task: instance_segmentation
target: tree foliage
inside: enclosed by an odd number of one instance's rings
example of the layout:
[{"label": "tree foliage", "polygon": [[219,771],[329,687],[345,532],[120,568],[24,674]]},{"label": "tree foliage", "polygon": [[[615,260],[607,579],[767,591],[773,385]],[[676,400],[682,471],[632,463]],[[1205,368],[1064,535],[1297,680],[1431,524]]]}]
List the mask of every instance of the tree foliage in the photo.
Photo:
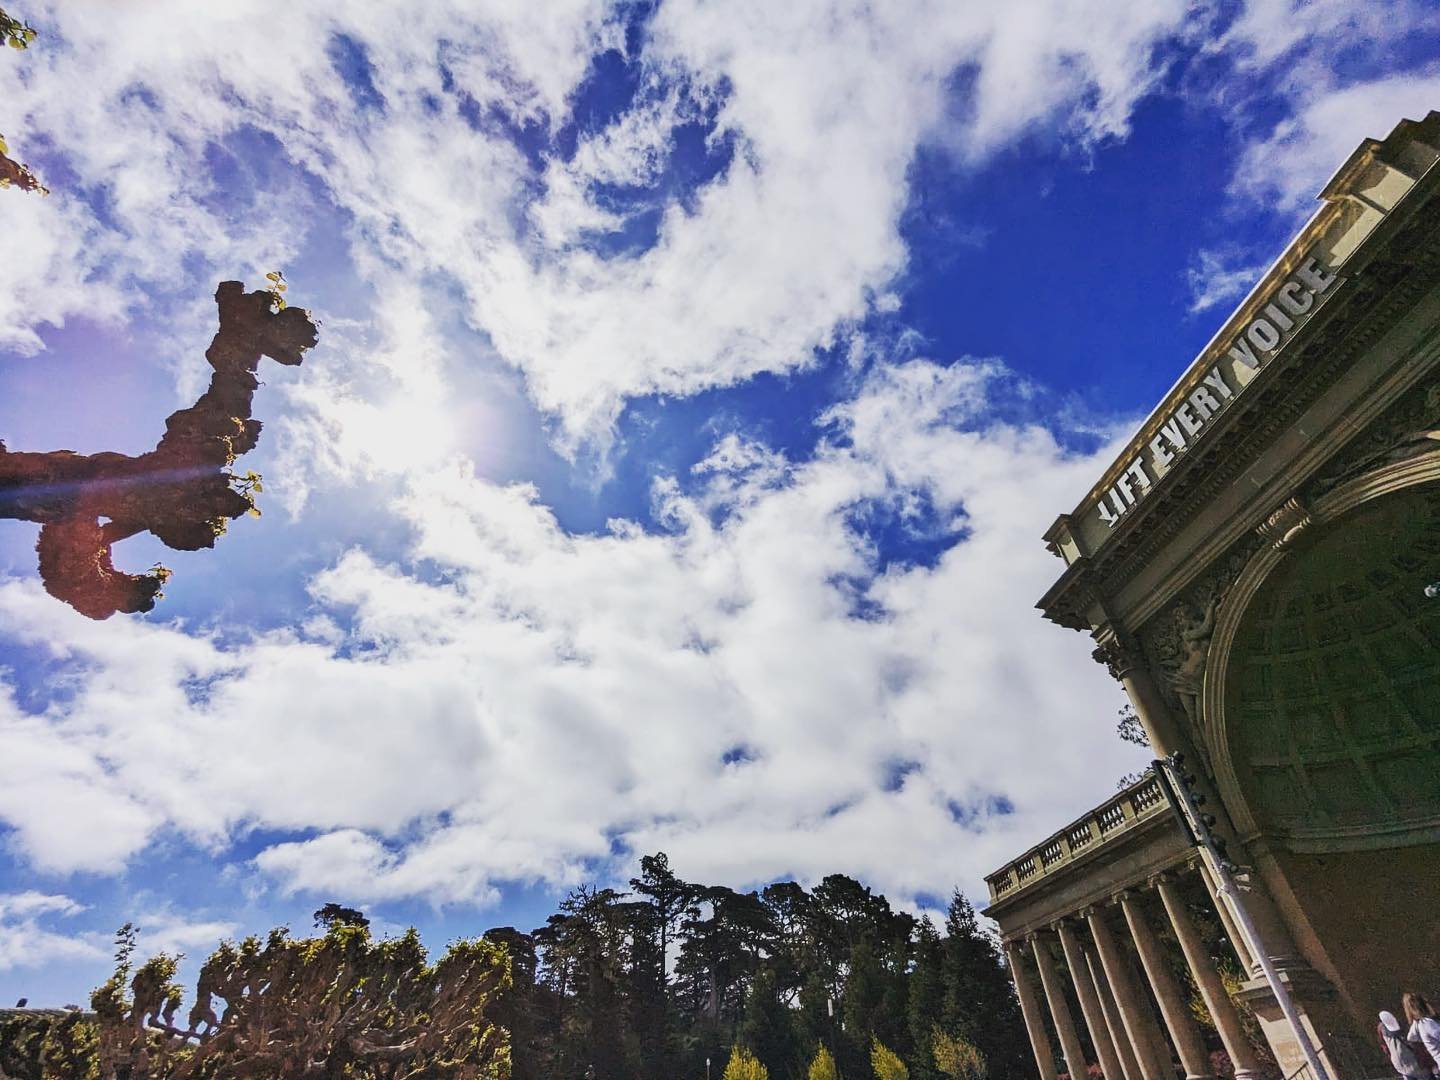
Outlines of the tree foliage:
[{"label": "tree foliage", "polygon": [[997,948],[963,897],[956,896],[944,929],[893,908],[886,899],[852,878],[833,874],[809,889],[784,881],[752,893],[684,881],[661,853],[643,858],[631,894],[586,887],[573,892],[543,926],[526,934],[507,926],[486,936],[506,942],[515,960],[515,989],[498,1003],[497,1015],[512,1028],[515,1080],[633,1080],[669,1080],[706,1075],[706,1061],[729,1062],[737,1045],[774,1080],[866,1080],[875,1075],[875,1039],[887,1047],[886,1067],[898,1061],[913,1080],[941,1080],[932,1046],[938,1032],[998,1048],[992,1080],[1028,1078],[1023,1025]]},{"label": "tree foliage", "polygon": [[368,929],[371,921],[360,911],[331,901],[323,906],[313,914],[314,925],[327,931],[337,926],[354,926]]},{"label": "tree foliage", "polygon": [[91,996],[98,1036],[98,1080],[198,1080],[204,1078],[269,1076],[393,1080],[443,1076],[464,1080],[504,1080],[510,1076],[508,1038],[488,1015],[495,996],[511,984],[505,949],[485,940],[457,941],[432,965],[414,929],[395,939],[374,941],[364,926],[335,921],[322,938],[294,939],[281,927],[264,938],[222,944],[201,967],[194,1001],[183,1022],[177,1018],[184,994],[174,980],[177,957],[161,954],[132,970],[133,939],[122,930],[116,973]]},{"label": "tree foliage", "polygon": [[92,1020],[77,1009],[65,1010],[0,1010],[0,1076],[21,1080],[92,1080],[95,1076],[96,1031]]},{"label": "tree foliage", "polygon": [[[4,137],[0,134],[0,188],[13,186],[26,191],[37,191],[44,195],[49,193],[28,166],[13,160],[8,156],[9,149]],[[14,49],[24,50],[37,38],[38,32],[31,26],[0,9],[0,42]]]},{"label": "tree foliage", "polygon": [[963,1039],[948,1033],[938,1027],[932,1034],[932,1049],[935,1066],[941,1074],[954,1080],[986,1080],[987,1067],[983,1056],[978,1049]]},{"label": "tree foliage", "polygon": [[839,1073],[833,1056],[827,1047],[821,1044],[817,1049],[807,1071],[806,1080],[840,1080]]},{"label": "tree foliage", "polygon": [[1146,747],[1150,746],[1149,738],[1132,706],[1128,702],[1118,710],[1117,733],[1121,740],[1132,745]]},{"label": "tree foliage", "polygon": [[769,1073],[765,1066],[752,1054],[742,1046],[733,1047],[723,1075],[723,1080],[768,1080]]},{"label": "tree foliage", "polygon": [[40,523],[37,546],[40,574],[47,592],[91,618],[104,619],[117,612],[142,612],[152,609],[169,574],[162,566],[137,576],[115,569],[111,554],[113,544],[147,530],[174,550],[212,548],[232,518],[258,513],[254,496],[264,489],[256,473],[236,474],[230,469],[237,458],[255,447],[263,425],[251,416],[259,362],[266,355],[283,365],[298,365],[318,339],[318,329],[306,311],[293,307],[279,308],[270,289],[246,293],[240,281],[226,281],[215,292],[220,326],[205,356],[213,369],[209,387],[194,405],[171,414],[155,450],[134,457],[110,452],[82,455],[70,451],[10,452],[0,442],[0,517]]},{"label": "tree foliage", "polygon": [[871,1065],[877,1080],[909,1080],[909,1070],[900,1057],[875,1038],[872,1042]]},{"label": "tree foliage", "polygon": [[0,8],[0,42],[15,49],[22,50],[27,48],[35,40],[38,35],[37,31],[21,20],[8,15],[4,10]]}]

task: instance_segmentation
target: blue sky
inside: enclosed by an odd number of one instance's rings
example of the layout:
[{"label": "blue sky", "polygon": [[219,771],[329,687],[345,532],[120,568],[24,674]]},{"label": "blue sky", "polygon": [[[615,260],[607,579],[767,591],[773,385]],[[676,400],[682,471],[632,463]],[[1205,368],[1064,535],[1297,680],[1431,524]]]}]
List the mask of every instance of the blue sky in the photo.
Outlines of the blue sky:
[{"label": "blue sky", "polygon": [[43,34],[30,52],[0,58],[0,129],[54,190],[48,200],[0,191],[8,280],[0,295],[0,434],[9,448],[143,451],[203,385],[216,282],[284,268],[296,301],[322,319],[321,342],[299,369],[262,368],[260,446],[240,464],[264,475],[263,518],[239,520],[212,551],[178,554],[140,537],[116,549],[122,565],[175,571],[155,612],[92,623],[48,598],[36,583],[33,525],[0,521],[0,996],[78,1002],[105,973],[110,932],[135,920],[145,947],[203,954],[219,937],[296,924],[328,899],[364,906],[384,929],[416,923],[434,944],[495,925],[537,926],[569,886],[627,879],[639,855],[664,848],[683,875],[740,886],[847,871],[913,906],[961,887],[980,897],[983,875],[1105,796],[1138,758],[1112,734],[1120,697],[1079,636],[1047,625],[1031,607],[1059,568],[1040,542],[1302,221],[1318,188],[1357,142],[1440,104],[1440,25],[1424,4],[1042,0],[1002,4],[557,1],[392,9],[361,1],[263,19],[158,0],[126,7],[77,1],[17,7]]}]

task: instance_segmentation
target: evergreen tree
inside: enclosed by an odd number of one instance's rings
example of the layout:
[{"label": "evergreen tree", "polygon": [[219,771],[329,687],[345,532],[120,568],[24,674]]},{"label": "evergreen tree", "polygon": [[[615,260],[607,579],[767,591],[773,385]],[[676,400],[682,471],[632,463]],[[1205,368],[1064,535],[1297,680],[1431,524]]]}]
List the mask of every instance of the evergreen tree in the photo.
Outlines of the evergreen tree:
[{"label": "evergreen tree", "polygon": [[[515,1080],[670,1080],[708,1075],[720,1080],[721,1062],[748,1077],[759,1074],[779,1080],[869,1080],[880,1069],[915,1080],[981,1080],[975,1064],[989,1064],[987,1080],[1030,1080],[1023,1054],[1027,1041],[997,946],[962,896],[955,896],[941,937],[934,924],[893,911],[888,901],[852,878],[832,874],[810,891],[793,882],[776,882],[759,894],[684,882],[661,853],[642,860],[632,895],[588,886],[569,895],[546,924],[527,935],[506,927],[488,936],[506,945],[513,959],[515,990],[496,1005],[514,1034]],[[662,949],[671,954],[674,976],[668,980]]]},{"label": "evergreen tree", "polygon": [[1031,1075],[1023,1053],[1028,1040],[1013,988],[993,936],[981,928],[971,903],[957,890],[953,895],[946,922],[946,936],[943,944],[945,1001],[943,1029],[977,1048],[987,1063],[992,1080],[1014,1080]]},{"label": "evergreen tree", "polygon": [[944,949],[938,932],[928,917],[919,921],[914,953],[914,965],[910,975],[907,1014],[912,1050],[910,1061],[911,1074],[914,1080],[935,1080],[937,1073],[932,1047],[935,1032],[942,1030],[940,1026],[945,1015]]},{"label": "evergreen tree", "polygon": [[877,1080],[909,1080],[909,1071],[902,1059],[877,1039],[872,1040],[871,1065]]},{"label": "evergreen tree", "polygon": [[723,1080],[768,1080],[768,1069],[743,1047],[737,1045],[732,1048],[731,1054],[723,1075]]},{"label": "evergreen tree", "polygon": [[761,969],[752,981],[747,994],[744,1015],[739,1031],[739,1039],[777,1079],[791,1077],[796,1073],[803,1058],[797,1053],[796,1028],[789,1009],[778,999],[774,974],[767,966]]},{"label": "evergreen tree", "polygon": [[671,870],[668,857],[663,851],[654,855],[641,857],[641,875],[630,880],[631,888],[638,894],[647,898],[653,908],[662,985],[668,985],[669,946],[676,930],[685,919],[694,916],[698,887],[682,880]]},{"label": "evergreen tree", "polygon": [[841,1080],[834,1058],[825,1046],[821,1045],[817,1050],[808,1070],[807,1080]]}]

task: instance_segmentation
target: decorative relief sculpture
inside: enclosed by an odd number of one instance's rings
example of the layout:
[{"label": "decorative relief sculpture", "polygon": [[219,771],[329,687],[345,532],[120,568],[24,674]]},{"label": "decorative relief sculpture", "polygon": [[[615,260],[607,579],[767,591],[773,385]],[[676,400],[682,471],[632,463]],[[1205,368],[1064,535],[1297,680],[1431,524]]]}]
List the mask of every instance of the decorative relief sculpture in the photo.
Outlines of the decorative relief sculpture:
[{"label": "decorative relief sculpture", "polygon": [[1167,638],[1174,648],[1164,669],[1172,691],[1195,730],[1200,724],[1199,706],[1210,643],[1221,598],[1213,594],[1203,609],[1191,602],[1183,602],[1172,609],[1173,634]]},{"label": "decorative relief sculpture", "polygon": [[[1216,622],[1230,589],[1262,542],[1261,534],[1252,534],[1251,538],[1238,545],[1207,574],[1192,586],[1168,609],[1153,620],[1142,636],[1146,650],[1161,677],[1160,682],[1172,706],[1182,711],[1189,721],[1202,756],[1209,756],[1202,740],[1200,702],[1209,655],[1209,649]],[[1296,526],[1288,514],[1280,523],[1291,520],[1283,532],[1287,535]]]},{"label": "decorative relief sculpture", "polygon": [[1258,535],[1271,542],[1276,551],[1282,550],[1294,542],[1303,531],[1312,521],[1311,513],[1297,498],[1291,497],[1257,528]]},{"label": "decorative relief sculpture", "polygon": [[1369,472],[1428,452],[1440,450],[1440,384],[1412,391],[1371,426],[1329,464],[1319,477],[1310,484],[1307,492],[1309,499],[1321,496],[1343,483]]}]

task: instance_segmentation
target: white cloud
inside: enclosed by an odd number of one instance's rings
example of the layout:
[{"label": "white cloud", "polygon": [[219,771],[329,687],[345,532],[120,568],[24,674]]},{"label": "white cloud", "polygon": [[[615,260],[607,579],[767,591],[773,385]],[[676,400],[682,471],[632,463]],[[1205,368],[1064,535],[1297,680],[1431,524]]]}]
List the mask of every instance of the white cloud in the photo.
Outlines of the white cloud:
[{"label": "white cloud", "polygon": [[[902,895],[968,883],[1103,793],[1130,762],[1125,748],[1078,721],[1111,713],[1120,696],[1072,634],[1046,625],[1030,607],[1058,567],[1033,538],[1099,467],[1098,458],[1064,454],[1046,429],[984,420],[1010,379],[996,364],[912,362],[878,367],[826,421],[831,436],[801,464],[753,442],[724,436],[696,475],[699,491],[662,481],[654,493],[665,533],[618,522],[608,536],[568,534],[531,489],[478,480],[465,462],[412,477],[398,509],[415,533],[411,555],[393,566],[353,550],[311,583],[326,629],[315,641],[277,632],[234,647],[139,621],[90,624],[21,582],[0,586],[0,632],[75,658],[74,696],[43,717],[9,715],[40,761],[68,755],[66,767],[37,769],[24,798],[0,806],[18,852],[53,870],[106,869],[168,830],[218,850],[252,828],[299,832],[256,859],[284,888],[367,897],[484,902],[508,879],[570,885],[609,860],[617,837],[639,852],[664,847],[692,875],[741,881],[846,870]],[[875,567],[873,543],[854,526],[870,507],[902,508],[914,496],[969,532],[931,565]]]},{"label": "white cloud", "polygon": [[1190,314],[1198,314],[1216,306],[1243,296],[1259,279],[1267,267],[1262,263],[1254,263],[1242,249],[1232,246],[1216,249],[1206,249],[1198,252],[1194,262],[1186,271],[1186,281],[1191,295]]},{"label": "white cloud", "polygon": [[69,960],[94,960],[103,955],[103,951],[88,937],[67,935],[39,925],[43,919],[54,916],[63,917],[74,915],[85,909],[69,897],[27,891],[22,893],[0,894],[0,972],[16,968],[32,968],[51,963]]},{"label": "white cloud", "polygon": [[1243,67],[1252,70],[1283,61],[1294,64],[1299,57],[1297,89],[1320,74],[1309,66],[1316,52],[1330,57],[1362,47],[1383,47],[1410,29],[1440,26],[1440,18],[1425,0],[1391,0],[1378,4],[1357,4],[1347,0],[1249,0],[1239,11],[1235,20],[1212,47],[1233,55]]},{"label": "white cloud", "polygon": [[1264,139],[1247,148],[1237,168],[1235,185],[1240,198],[1268,200],[1280,211],[1293,212],[1312,205],[1316,194],[1343,161],[1365,138],[1384,138],[1401,118],[1423,119],[1428,112],[1440,106],[1440,72],[1393,76],[1313,93],[1295,116],[1282,122]]},{"label": "white cloud", "polygon": [[[354,548],[309,582],[315,604],[288,629],[233,643],[191,628],[127,619],[93,625],[23,581],[0,584],[0,632],[71,661],[74,694],[35,714],[0,696],[0,815],[15,853],[44,872],[117,871],[158,838],[175,833],[218,854],[255,829],[295,834],[255,860],[287,890],[484,902],[508,879],[569,885],[608,861],[617,839],[640,851],[666,847],[688,875],[737,882],[847,870],[901,896],[968,884],[1104,794],[1134,756],[1096,729],[1120,699],[1077,637],[1045,624],[1030,606],[1059,569],[1035,538],[1091,482],[1107,456],[1066,453],[1043,425],[987,420],[1014,386],[998,363],[879,363],[826,418],[827,439],[800,461],[736,431],[688,474],[655,483],[657,530],[619,520],[602,536],[568,533],[534,487],[485,481],[463,427],[499,426],[503,381],[478,378],[439,316],[453,297],[485,341],[474,348],[515,368],[567,447],[605,438],[628,397],[687,393],[815,363],[815,347],[842,342],[873,310],[891,310],[907,254],[897,230],[916,148],[933,139],[973,166],[1034,131],[1056,130],[1085,147],[1125,133],[1134,104],[1159,78],[1163,43],[1210,28],[1207,10],[1178,0],[1019,0],[1009,4],[673,1],[661,6],[640,54],[647,92],[600,130],[582,133],[575,158],[531,160],[501,128],[558,131],[597,52],[621,44],[612,9],[593,0],[420,5],[398,33],[393,14],[367,2],[293,7],[278,25],[231,7],[167,1],[119,9],[96,0],[36,5],[42,43],[0,67],[0,124],[19,147],[27,134],[74,183],[48,201],[5,199],[0,224],[18,290],[0,304],[1,348],[33,353],[42,325],[144,302],[193,322],[207,305],[181,292],[199,278],[268,270],[306,252],[312,217],[331,199],[345,218],[352,270],[375,292],[374,318],[327,328],[334,365],[307,365],[276,428],[297,514],[310,486],[383,479],[399,496],[376,512],[414,535],[403,559]],[[1290,206],[1356,142],[1435,93],[1434,79],[1415,74],[1316,95],[1245,158],[1236,187]],[[734,146],[727,169],[684,199],[654,189],[655,245],[615,255],[592,241],[631,219],[600,196],[605,184],[654,185],[680,125],[714,108],[713,149]],[[890,514],[918,534],[965,535],[933,559],[881,568],[863,524]],[[341,32],[366,50],[383,111],[357,109],[325,52]],[[1258,66],[1301,47],[1266,30],[1278,7],[1260,3],[1229,40]],[[225,932],[219,922],[156,930],[178,945]],[[15,908],[28,956],[50,932]]]},{"label": "white cloud", "polygon": [[[1184,0],[1036,0],[1015,4],[796,2],[713,5],[681,0],[659,8],[637,57],[649,89],[599,130],[583,132],[572,161],[550,156],[538,173],[500,123],[553,133],[565,120],[592,57],[622,43],[614,12],[595,0],[485,5],[435,4],[408,13],[403,34],[381,6],[360,2],[288,9],[282,25],[225,8],[172,1],[123,10],[94,1],[41,4],[27,15],[45,32],[30,53],[0,67],[0,124],[43,145],[63,176],[43,239],[25,245],[11,268],[44,302],[17,300],[4,321],[15,347],[35,348],[34,328],[75,314],[175,296],[176,281],[272,269],[303,253],[319,203],[291,171],[249,167],[269,144],[241,134],[263,131],[349,215],[353,260],[387,307],[400,303],[395,284],[447,275],[463,288],[470,319],[525,376],[534,401],[559,417],[563,444],[605,439],[627,397],[655,393],[684,394],[810,363],[812,350],[868,314],[906,260],[897,225],[906,200],[906,172],[920,142],[936,137],[976,162],[1039,126],[1059,127],[1084,142],[1124,133],[1130,109],[1156,78],[1156,45],[1199,26]],[[598,200],[597,183],[649,184],[674,148],[675,126],[716,109],[712,145],[736,148],[728,170],[684,201],[658,190],[659,238],[647,251],[602,255],[584,237],[618,227],[626,215]],[[380,109],[359,109],[326,52],[341,34],[365,51]],[[965,109],[951,107],[955,76],[966,79]]]}]

